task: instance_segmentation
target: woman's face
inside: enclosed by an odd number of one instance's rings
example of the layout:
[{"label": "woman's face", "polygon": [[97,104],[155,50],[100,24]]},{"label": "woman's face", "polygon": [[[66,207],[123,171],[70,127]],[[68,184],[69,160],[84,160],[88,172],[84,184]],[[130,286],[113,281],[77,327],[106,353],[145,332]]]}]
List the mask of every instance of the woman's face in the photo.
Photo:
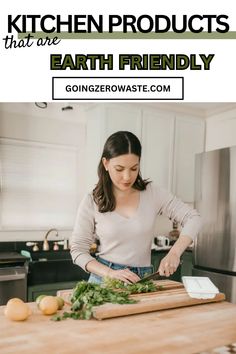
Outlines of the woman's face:
[{"label": "woman's face", "polygon": [[125,154],[108,160],[105,158],[101,159],[105,168],[108,172],[113,183],[114,187],[121,191],[126,191],[131,189],[137,177],[139,172],[140,163],[138,155],[131,154]]}]

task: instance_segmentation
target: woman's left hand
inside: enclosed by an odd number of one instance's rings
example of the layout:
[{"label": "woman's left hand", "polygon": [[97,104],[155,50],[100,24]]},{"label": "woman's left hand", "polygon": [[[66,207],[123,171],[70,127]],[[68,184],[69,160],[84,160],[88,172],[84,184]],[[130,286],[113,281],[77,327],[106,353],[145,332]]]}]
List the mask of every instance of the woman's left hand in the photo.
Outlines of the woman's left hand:
[{"label": "woman's left hand", "polygon": [[180,257],[178,254],[171,252],[170,252],[161,260],[158,271],[159,271],[159,275],[168,277],[174,273],[178,267],[180,263]]}]

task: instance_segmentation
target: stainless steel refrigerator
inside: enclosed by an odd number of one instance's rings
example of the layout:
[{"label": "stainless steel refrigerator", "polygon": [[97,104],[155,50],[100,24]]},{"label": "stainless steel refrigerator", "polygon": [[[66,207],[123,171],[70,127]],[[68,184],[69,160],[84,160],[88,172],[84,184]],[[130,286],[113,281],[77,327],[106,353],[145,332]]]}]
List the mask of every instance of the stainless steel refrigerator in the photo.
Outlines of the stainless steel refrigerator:
[{"label": "stainless steel refrigerator", "polygon": [[227,300],[236,304],[236,146],[234,147],[226,148],[203,153],[196,155],[195,174],[195,207],[200,212],[203,219],[203,227],[195,243],[194,252],[194,259],[193,276],[208,276],[220,290],[225,293]]}]

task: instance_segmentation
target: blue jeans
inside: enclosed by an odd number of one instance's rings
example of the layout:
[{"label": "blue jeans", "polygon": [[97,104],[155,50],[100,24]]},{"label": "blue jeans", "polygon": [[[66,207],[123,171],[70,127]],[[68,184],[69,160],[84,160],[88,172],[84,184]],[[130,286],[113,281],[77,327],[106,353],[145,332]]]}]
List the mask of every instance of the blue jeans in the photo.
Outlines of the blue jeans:
[{"label": "blue jeans", "polygon": [[[115,270],[128,268],[131,271],[136,274],[141,278],[150,274],[153,273],[153,266],[140,267],[136,267],[128,266],[111,262],[99,257],[97,257],[96,260],[101,263],[109,267],[110,268]],[[91,273],[89,278],[88,281],[89,283],[93,283],[98,284],[102,283],[102,277],[97,275],[93,273]]]}]

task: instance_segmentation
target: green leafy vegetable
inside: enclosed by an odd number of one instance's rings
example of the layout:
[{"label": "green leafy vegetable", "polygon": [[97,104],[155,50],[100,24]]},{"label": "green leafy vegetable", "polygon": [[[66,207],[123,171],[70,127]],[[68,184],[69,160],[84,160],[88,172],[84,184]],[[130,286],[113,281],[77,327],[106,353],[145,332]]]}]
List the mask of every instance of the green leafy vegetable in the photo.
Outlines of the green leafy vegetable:
[{"label": "green leafy vegetable", "polygon": [[58,321],[63,320],[67,318],[80,319],[90,319],[92,316],[92,308],[106,303],[110,303],[127,304],[137,303],[137,300],[129,298],[130,294],[151,292],[163,289],[161,286],[157,286],[151,281],[147,281],[140,283],[127,284],[120,280],[105,277],[102,284],[95,284],[84,281],[79,281],[73,291],[71,299],[72,304],[70,312],[65,312],[61,315],[55,314],[51,319],[54,321]]},{"label": "green leafy vegetable", "polygon": [[136,303],[137,301],[128,297],[130,293],[125,291],[119,292],[113,290],[109,288],[102,286],[98,284],[89,283],[85,281],[79,281],[73,291],[71,299],[72,305],[71,312],[64,312],[62,316],[53,316],[51,320],[57,321],[62,320],[66,318],[81,319],[90,319],[92,316],[92,310],[93,306],[98,306],[107,303],[129,304]]},{"label": "green leafy vegetable", "polygon": [[103,282],[104,286],[110,289],[120,289],[124,290],[130,294],[141,293],[153,292],[162,289],[162,286],[157,286],[154,282],[150,280],[140,283],[127,284],[120,280],[107,277],[104,277]]}]

